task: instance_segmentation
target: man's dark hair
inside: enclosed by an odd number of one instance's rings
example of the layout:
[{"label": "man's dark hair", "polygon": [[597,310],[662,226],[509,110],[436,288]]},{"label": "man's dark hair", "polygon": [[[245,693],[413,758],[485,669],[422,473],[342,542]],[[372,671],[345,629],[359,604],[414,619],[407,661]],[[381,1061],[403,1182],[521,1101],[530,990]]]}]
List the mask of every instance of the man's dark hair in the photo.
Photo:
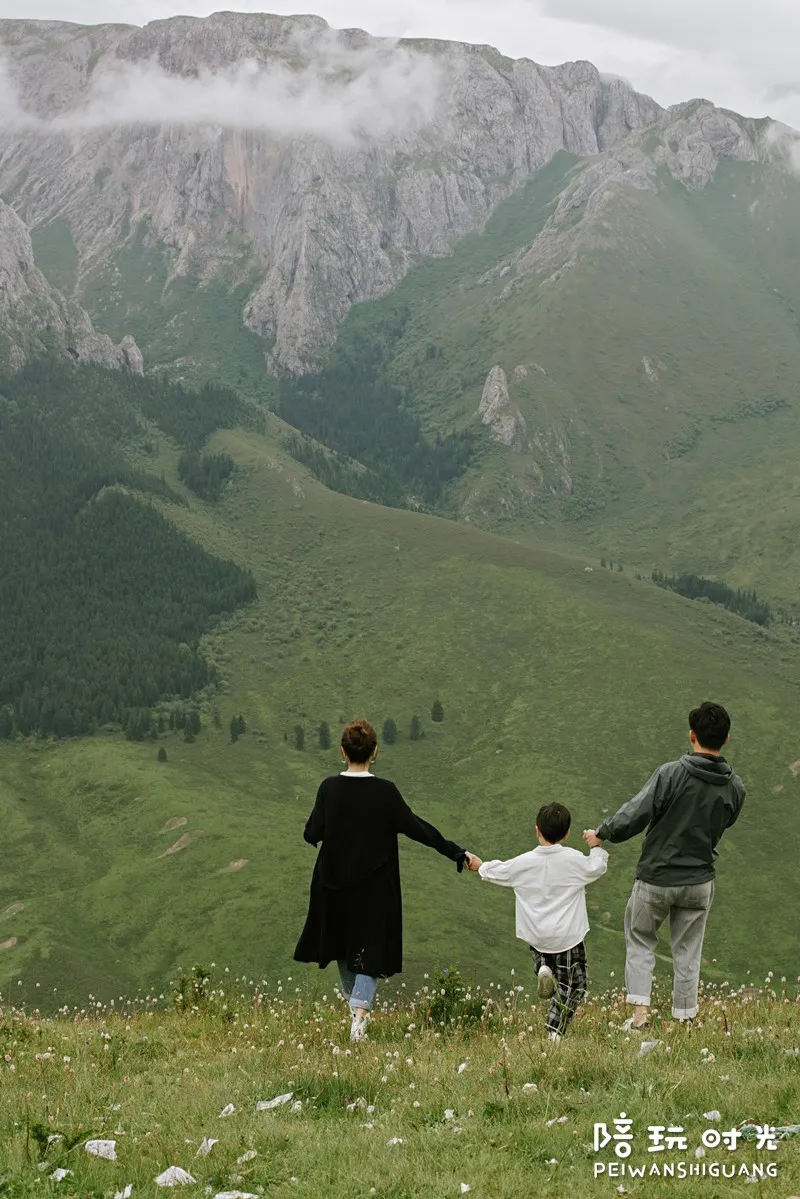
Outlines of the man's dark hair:
[{"label": "man's dark hair", "polygon": [[557,844],[565,838],[571,827],[571,814],[566,807],[558,803],[552,803],[541,808],[536,819],[538,829],[546,841],[552,844]]},{"label": "man's dark hair", "polygon": [[726,709],[720,705],[712,702],[703,702],[699,707],[692,710],[689,716],[689,725],[701,746],[710,750],[717,751],[722,749],[730,733],[731,721]]}]

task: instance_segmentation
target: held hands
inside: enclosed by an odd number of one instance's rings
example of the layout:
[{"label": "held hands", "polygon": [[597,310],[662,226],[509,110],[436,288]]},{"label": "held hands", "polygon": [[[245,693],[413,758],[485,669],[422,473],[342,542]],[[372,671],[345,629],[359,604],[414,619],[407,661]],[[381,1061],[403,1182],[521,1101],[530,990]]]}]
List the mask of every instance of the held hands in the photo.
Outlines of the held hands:
[{"label": "held hands", "polygon": [[602,840],[597,837],[596,830],[585,830],[583,834],[583,839],[589,847],[591,849],[596,848],[600,848],[603,844]]},{"label": "held hands", "polygon": [[470,871],[477,872],[483,863],[481,859],[476,855],[467,852],[467,864]]}]

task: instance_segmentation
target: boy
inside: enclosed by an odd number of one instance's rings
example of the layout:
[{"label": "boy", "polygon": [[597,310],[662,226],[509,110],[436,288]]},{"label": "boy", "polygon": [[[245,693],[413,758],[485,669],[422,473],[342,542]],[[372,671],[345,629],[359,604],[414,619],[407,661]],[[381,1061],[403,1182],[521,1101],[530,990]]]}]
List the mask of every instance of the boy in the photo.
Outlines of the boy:
[{"label": "boy", "polygon": [[593,848],[588,856],[564,845],[571,827],[571,814],[565,806],[554,802],[542,808],[535,821],[539,847],[506,862],[497,861],[483,862],[473,854],[468,856],[469,867],[484,879],[514,889],[516,900],[516,934],[531,947],[538,979],[538,994],[542,999],[552,998],[546,1022],[550,1040],[556,1042],[561,1040],[587,990],[587,977],[584,939],[589,927],[585,895],[585,887],[607,871],[608,853],[600,848]]},{"label": "boy", "polygon": [[714,895],[715,865],[721,838],[740,816],[746,793],[743,782],[721,754],[730,739],[731,719],[722,705],[704,702],[689,714],[690,754],[659,767],[642,790],[595,830],[587,830],[583,837],[590,847],[599,847],[603,842],[622,843],[646,830],[633,891],[625,915],[627,997],[635,1012],[628,1024],[636,1031],[647,1027],[650,1021],[650,1003],[659,927],[669,918],[673,961],[673,1018],[689,1025],[697,1015],[704,932]]}]

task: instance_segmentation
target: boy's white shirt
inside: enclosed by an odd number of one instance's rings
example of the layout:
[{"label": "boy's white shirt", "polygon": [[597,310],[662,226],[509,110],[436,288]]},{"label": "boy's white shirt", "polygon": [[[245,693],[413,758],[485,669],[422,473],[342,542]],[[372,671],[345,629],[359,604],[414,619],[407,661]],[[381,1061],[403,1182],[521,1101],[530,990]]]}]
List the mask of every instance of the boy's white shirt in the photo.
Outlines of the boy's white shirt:
[{"label": "boy's white shirt", "polygon": [[485,861],[478,871],[484,880],[514,889],[516,900],[516,936],[543,953],[561,953],[573,948],[583,940],[590,928],[585,895],[586,886],[602,876],[607,870],[608,852],[601,848],[593,848],[588,855],[560,844],[549,846],[540,846],[508,861]]}]

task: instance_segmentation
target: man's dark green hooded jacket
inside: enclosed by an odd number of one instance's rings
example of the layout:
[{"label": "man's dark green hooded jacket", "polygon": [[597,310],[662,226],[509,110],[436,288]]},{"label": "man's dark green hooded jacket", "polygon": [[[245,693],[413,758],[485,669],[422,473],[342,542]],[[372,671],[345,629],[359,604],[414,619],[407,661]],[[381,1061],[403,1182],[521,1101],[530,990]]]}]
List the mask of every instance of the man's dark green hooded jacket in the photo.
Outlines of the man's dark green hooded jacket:
[{"label": "man's dark green hooded jacket", "polygon": [[651,885],[673,887],[704,883],[714,879],[718,844],[726,830],[734,824],[740,815],[746,794],[742,780],[723,757],[694,753],[660,767],[637,796],[626,803],[597,829],[597,835],[602,841],[623,842],[647,829],[636,874],[637,878]]}]

